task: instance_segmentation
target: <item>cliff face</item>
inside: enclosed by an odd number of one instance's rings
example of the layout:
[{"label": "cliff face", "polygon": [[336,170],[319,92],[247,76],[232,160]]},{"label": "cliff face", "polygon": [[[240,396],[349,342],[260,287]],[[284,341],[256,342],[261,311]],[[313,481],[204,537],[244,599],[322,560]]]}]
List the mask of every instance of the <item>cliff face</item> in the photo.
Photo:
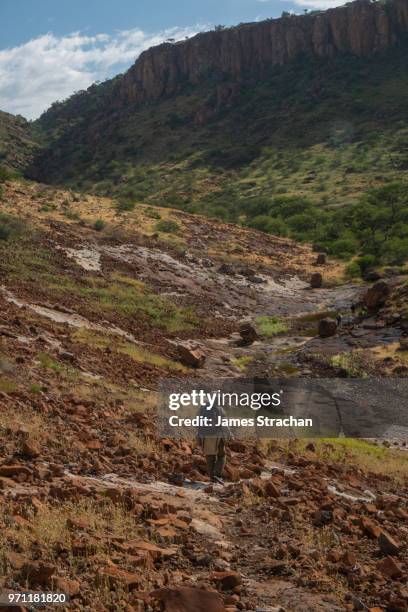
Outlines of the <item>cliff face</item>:
[{"label": "cliff face", "polygon": [[117,99],[122,103],[133,103],[156,100],[165,95],[174,95],[186,84],[197,84],[209,77],[232,80],[239,83],[249,75],[262,78],[272,65],[283,65],[306,53],[319,58],[330,57],[340,53],[349,53],[359,56],[365,56],[378,52],[395,43],[408,29],[408,0],[393,0],[386,3],[372,3],[368,0],[358,0],[351,4],[324,12],[299,16],[292,15],[278,19],[244,25],[234,28],[200,34],[189,40],[175,44],[162,44],[143,53],[133,66],[124,76],[116,93]]}]

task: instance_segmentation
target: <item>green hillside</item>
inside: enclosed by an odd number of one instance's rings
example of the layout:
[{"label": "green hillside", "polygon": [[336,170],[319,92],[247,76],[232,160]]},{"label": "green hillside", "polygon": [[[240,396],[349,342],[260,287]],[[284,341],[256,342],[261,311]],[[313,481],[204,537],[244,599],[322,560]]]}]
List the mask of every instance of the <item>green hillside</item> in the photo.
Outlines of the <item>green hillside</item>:
[{"label": "green hillside", "polygon": [[37,147],[36,140],[32,133],[32,129],[29,123],[21,116],[16,116],[0,111],[0,165],[10,170],[16,170],[21,171],[31,162],[34,152]]},{"label": "green hillside", "polygon": [[[110,102],[116,81],[111,81],[74,96],[64,103],[55,105],[36,122],[48,140],[49,146],[37,159],[31,174],[46,181],[133,202],[141,201],[172,206],[249,225],[266,231],[319,242],[335,255],[346,258],[361,251],[362,241],[366,240],[366,228],[358,228],[351,211],[362,207],[369,191],[377,209],[384,199],[383,193],[398,193],[398,203],[403,200],[401,217],[384,245],[382,237],[368,253],[383,263],[402,263],[407,256],[405,187],[395,186],[382,191],[387,184],[404,181],[408,167],[408,74],[406,68],[408,42],[404,42],[384,53],[365,59],[348,56],[322,61],[307,58],[287,66],[273,68],[268,79],[243,86],[228,107],[216,106],[215,82],[185,89],[179,95],[150,105],[116,108]],[[379,221],[378,231],[384,235]]]}]

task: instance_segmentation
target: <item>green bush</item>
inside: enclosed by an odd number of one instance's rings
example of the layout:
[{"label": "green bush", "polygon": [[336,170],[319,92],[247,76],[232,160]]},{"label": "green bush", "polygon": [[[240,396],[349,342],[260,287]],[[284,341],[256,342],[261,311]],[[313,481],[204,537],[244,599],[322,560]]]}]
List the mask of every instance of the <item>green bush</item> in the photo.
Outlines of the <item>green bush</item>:
[{"label": "green bush", "polygon": [[345,272],[346,274],[349,278],[356,278],[361,276],[361,269],[357,261],[354,261],[347,265]]},{"label": "green bush", "polygon": [[330,247],[330,253],[336,257],[348,259],[350,257],[355,254],[358,249],[358,243],[355,239],[351,238],[341,238],[335,241]]},{"label": "green bush", "polygon": [[12,237],[19,235],[23,232],[24,228],[23,222],[19,219],[10,215],[4,213],[0,213],[0,240],[7,240]]},{"label": "green bush", "polygon": [[157,223],[155,227],[156,231],[160,232],[169,233],[177,233],[180,228],[179,224],[176,221],[169,219],[166,220],[161,220]]},{"label": "green bush", "polygon": [[368,254],[358,258],[357,262],[361,271],[362,274],[371,268],[376,265],[377,261],[375,256],[370,254]]},{"label": "green bush", "polygon": [[154,208],[150,208],[145,211],[146,216],[153,219],[160,220],[161,218],[161,216],[158,211],[153,209]]},{"label": "green bush", "polygon": [[0,166],[0,183],[5,182],[5,181],[10,179],[11,178],[11,174],[4,166]]},{"label": "green bush", "polygon": [[106,225],[104,221],[101,219],[97,219],[93,225],[93,229],[98,232],[103,230],[104,229]]},{"label": "green bush", "polygon": [[120,213],[133,211],[135,208],[135,203],[129,200],[122,200],[119,202],[117,202],[116,207],[117,211]]}]

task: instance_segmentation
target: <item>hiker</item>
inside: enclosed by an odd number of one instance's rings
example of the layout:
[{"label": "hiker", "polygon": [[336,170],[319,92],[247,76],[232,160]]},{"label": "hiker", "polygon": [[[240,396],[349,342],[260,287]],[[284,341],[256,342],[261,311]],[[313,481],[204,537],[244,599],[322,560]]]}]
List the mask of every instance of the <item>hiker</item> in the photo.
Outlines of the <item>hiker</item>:
[{"label": "hiker", "polygon": [[342,318],[341,314],[338,314],[336,318],[338,328],[339,327],[340,327],[342,323]]},{"label": "hiker", "polygon": [[[197,439],[206,457],[207,467],[208,474],[212,482],[223,484],[223,476],[226,460],[226,448],[225,441],[231,437],[231,433],[229,428],[224,426],[217,427],[213,426],[201,426],[198,431]],[[217,422],[219,416],[225,417],[224,410],[218,406],[214,406],[210,412],[205,405],[200,409],[200,416],[211,416],[213,424]]]}]

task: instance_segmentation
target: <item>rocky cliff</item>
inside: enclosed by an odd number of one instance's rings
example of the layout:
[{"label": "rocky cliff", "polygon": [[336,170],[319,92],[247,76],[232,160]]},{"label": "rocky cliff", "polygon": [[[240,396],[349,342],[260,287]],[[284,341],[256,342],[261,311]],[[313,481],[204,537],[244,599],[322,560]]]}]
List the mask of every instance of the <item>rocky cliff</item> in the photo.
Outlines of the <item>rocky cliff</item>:
[{"label": "rocky cliff", "polygon": [[395,0],[384,3],[360,0],[342,7],[300,16],[291,15],[258,23],[245,24],[237,27],[202,33],[186,41],[175,44],[166,43],[145,51],[123,78],[116,94],[121,103],[134,103],[159,99],[162,95],[174,95],[187,84],[195,85],[206,79],[242,81],[249,75],[262,78],[273,65],[283,65],[305,54],[320,58],[331,57],[342,52],[362,56],[378,52],[395,43],[408,31],[408,0]]}]

